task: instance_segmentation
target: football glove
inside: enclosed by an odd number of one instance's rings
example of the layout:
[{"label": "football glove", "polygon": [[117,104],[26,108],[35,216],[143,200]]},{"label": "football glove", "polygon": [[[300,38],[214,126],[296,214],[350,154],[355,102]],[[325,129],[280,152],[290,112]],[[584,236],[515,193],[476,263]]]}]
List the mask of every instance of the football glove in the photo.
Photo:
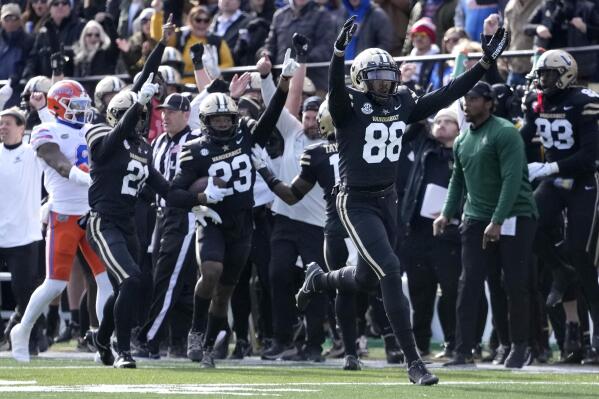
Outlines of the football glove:
[{"label": "football glove", "polygon": [[485,39],[484,34],[481,34],[481,42],[484,55],[481,60],[484,63],[488,65],[494,64],[504,50],[508,48],[510,43],[511,34],[502,27],[498,29],[488,42]]},{"label": "football glove", "polygon": [[291,78],[298,69],[299,69],[300,65],[292,58],[291,57],[291,50],[292,49],[288,48],[285,54],[284,63],[283,61],[282,71],[281,75],[286,78]]},{"label": "football glove", "polygon": [[227,193],[227,189],[218,187],[214,184],[213,177],[209,177],[207,186],[204,192],[206,199],[207,203],[212,204],[217,203],[223,200]]},{"label": "football glove", "polygon": [[196,222],[205,227],[207,225],[206,218],[211,219],[214,224],[221,224],[222,220],[217,212],[206,206],[199,205],[192,208],[191,210],[194,215],[196,219]]},{"label": "football glove", "polygon": [[155,73],[151,73],[146,81],[142,86],[138,93],[138,98],[137,102],[142,105],[146,105],[151,99],[159,90],[159,85],[156,83],[152,83],[153,78]]},{"label": "football glove", "polygon": [[203,62],[202,58],[204,53],[204,48],[203,44],[199,43],[195,43],[190,49],[191,57],[193,65],[195,70],[199,70],[204,68]]},{"label": "football glove", "polygon": [[556,162],[548,163],[544,163],[535,162],[528,164],[529,180],[531,182],[536,179],[546,177],[555,174],[559,172],[559,168]]},{"label": "football glove", "polygon": [[356,16],[355,15],[347,19],[343,25],[341,30],[335,42],[334,48],[337,55],[342,55],[347,47],[356,31],[357,27],[355,23]]}]

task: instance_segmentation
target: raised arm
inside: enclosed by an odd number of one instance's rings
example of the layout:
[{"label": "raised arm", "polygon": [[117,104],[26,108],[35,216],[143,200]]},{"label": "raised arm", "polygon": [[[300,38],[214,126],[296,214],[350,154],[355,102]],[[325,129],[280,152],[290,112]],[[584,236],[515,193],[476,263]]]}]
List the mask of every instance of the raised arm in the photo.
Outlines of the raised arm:
[{"label": "raised arm", "polygon": [[344,60],[345,50],[357,29],[357,24],[354,23],[356,17],[352,15],[344,24],[334,45],[334,51],[329,70],[329,110],[335,126],[338,128],[343,126],[345,121],[348,121],[352,111],[350,99],[345,87],[345,81]]},{"label": "raised arm", "polygon": [[281,76],[275,94],[268,105],[265,111],[259,119],[253,132],[252,138],[253,142],[258,144],[262,147],[264,147],[276,125],[285,103],[289,89],[289,81],[299,68],[299,64],[290,56],[292,49],[288,49],[286,53]]},{"label": "raised arm", "polygon": [[156,74],[160,65],[163,53],[166,45],[171,37],[174,37],[174,33],[175,27],[172,23],[172,15],[170,15],[167,23],[162,26],[162,35],[160,40],[149,55],[143,68],[140,77],[133,85],[131,90],[136,92],[140,89],[151,73]]}]

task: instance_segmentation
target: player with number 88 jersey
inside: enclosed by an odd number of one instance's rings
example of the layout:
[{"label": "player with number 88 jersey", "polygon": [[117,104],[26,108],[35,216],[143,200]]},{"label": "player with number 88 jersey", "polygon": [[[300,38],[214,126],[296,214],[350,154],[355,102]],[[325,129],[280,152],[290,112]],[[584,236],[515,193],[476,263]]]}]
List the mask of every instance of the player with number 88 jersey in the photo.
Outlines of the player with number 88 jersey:
[{"label": "player with number 88 jersey", "polygon": [[[370,48],[363,51],[353,60],[350,71],[352,86],[346,87],[344,77],[345,51],[358,27],[353,15],[344,24],[334,45],[334,52],[329,71],[329,110],[335,126],[339,154],[340,184],[336,202],[340,218],[360,254],[357,267],[341,268],[335,288],[353,290],[357,287],[364,290],[373,290],[380,284],[385,310],[396,337],[404,352],[410,381],[417,384],[430,385],[437,383],[439,378],[429,373],[417,352],[411,328],[409,303],[402,291],[400,262],[394,252],[397,236],[397,195],[395,185],[402,136],[407,124],[425,119],[467,93],[484,74],[509,44],[510,34],[500,27],[490,39],[483,38],[483,58],[471,69],[438,90],[419,97],[400,83],[400,71],[391,55],[382,49]],[[308,283],[302,288],[310,288]]]}]

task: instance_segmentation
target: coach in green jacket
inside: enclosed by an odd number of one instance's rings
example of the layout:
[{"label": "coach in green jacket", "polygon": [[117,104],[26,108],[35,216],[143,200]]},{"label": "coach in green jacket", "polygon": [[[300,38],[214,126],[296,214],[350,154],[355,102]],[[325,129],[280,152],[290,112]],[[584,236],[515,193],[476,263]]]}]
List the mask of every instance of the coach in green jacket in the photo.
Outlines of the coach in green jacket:
[{"label": "coach in green jacket", "polygon": [[503,271],[505,288],[508,300],[509,324],[512,345],[504,366],[510,368],[521,368],[525,363],[528,353],[530,295],[529,294],[530,260],[536,225],[537,212],[528,178],[528,173],[523,141],[518,131],[511,122],[492,115],[493,99],[491,87],[486,82],[478,82],[464,98],[464,114],[472,126],[459,136],[454,146],[454,167],[443,212],[433,223],[434,234],[440,234],[458,209],[465,196],[465,202],[461,230],[463,267],[458,289],[456,347],[455,357],[447,366],[473,363],[471,351],[474,347],[480,300],[484,292],[484,281],[489,269],[499,266]]}]

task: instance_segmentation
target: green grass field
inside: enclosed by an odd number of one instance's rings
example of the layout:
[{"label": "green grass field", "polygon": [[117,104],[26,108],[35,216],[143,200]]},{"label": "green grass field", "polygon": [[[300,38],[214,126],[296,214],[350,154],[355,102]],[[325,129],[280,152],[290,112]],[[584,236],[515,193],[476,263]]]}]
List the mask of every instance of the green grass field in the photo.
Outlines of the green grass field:
[{"label": "green grass field", "polygon": [[482,366],[477,369],[447,370],[431,366],[442,382],[435,387],[421,387],[410,384],[402,367],[382,367],[380,362],[367,361],[364,371],[346,372],[340,369],[340,363],[329,361],[321,366],[291,364],[284,362],[263,363],[254,359],[247,363],[218,362],[216,370],[202,370],[195,364],[185,361],[139,361],[137,370],[119,370],[94,364],[91,360],[74,360],[42,357],[24,365],[3,356],[0,360],[0,398],[175,398],[204,397],[213,398],[236,397],[263,397],[349,399],[368,398],[458,398],[462,399],[479,398],[491,399],[498,398],[599,398],[599,369],[585,368],[531,367],[524,371],[506,371]]}]

